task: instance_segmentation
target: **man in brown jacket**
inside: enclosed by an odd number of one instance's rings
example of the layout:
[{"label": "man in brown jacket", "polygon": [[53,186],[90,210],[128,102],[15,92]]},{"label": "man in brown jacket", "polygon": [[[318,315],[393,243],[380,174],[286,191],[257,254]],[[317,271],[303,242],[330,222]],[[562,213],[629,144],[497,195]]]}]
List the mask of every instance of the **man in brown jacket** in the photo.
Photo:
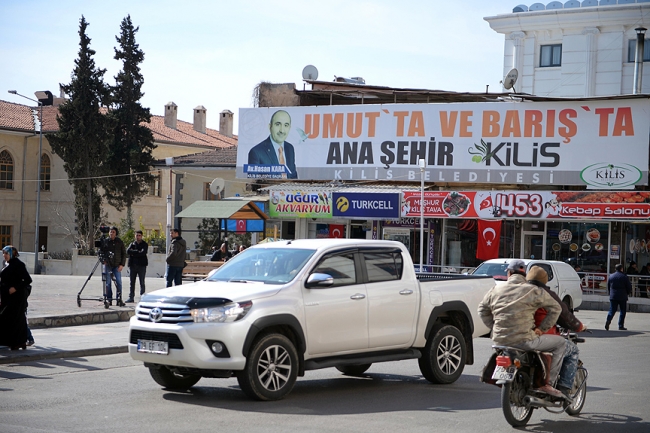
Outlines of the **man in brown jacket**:
[{"label": "man in brown jacket", "polygon": [[[492,329],[492,339],[496,344],[515,347],[526,350],[548,351],[553,354],[552,359],[549,382],[553,383],[558,375],[561,367],[566,346],[566,341],[563,337],[545,334],[556,322],[561,312],[561,306],[543,289],[525,282],[526,269],[525,264],[522,260],[514,259],[509,262],[507,269],[508,278],[507,282],[495,285],[485,296],[478,308],[478,314],[486,325]],[[545,385],[538,390],[560,399],[565,396],[560,391],[549,385]],[[543,308],[547,311],[547,315],[537,328],[535,325],[534,315],[538,308]]]}]

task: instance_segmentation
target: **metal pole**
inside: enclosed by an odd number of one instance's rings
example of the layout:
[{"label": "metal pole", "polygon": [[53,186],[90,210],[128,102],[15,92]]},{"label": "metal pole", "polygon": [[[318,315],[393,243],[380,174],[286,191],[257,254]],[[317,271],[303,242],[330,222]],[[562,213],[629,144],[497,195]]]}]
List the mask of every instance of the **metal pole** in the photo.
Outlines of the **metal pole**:
[{"label": "metal pole", "polygon": [[643,65],[644,45],[644,41],[645,33],[647,29],[643,27],[640,27],[635,29],[637,33],[636,49],[635,58],[634,79],[634,83],[633,94],[640,94],[642,87]]},{"label": "metal pole", "polygon": [[34,274],[40,274],[41,270],[39,262],[39,237],[40,215],[40,201],[41,181],[40,177],[41,171],[42,139],[43,135],[42,131],[43,127],[43,120],[42,116],[43,110],[43,104],[41,101],[33,99],[19,93],[15,90],[8,90],[8,93],[16,95],[31,101],[37,103],[39,107],[39,151],[37,157],[36,188],[36,199],[35,222],[34,247]]},{"label": "metal pole", "polygon": [[421,192],[420,215],[420,272],[424,272],[423,264],[424,262],[423,256],[424,246],[424,205],[425,207],[424,198],[424,178],[425,160],[420,158],[419,162],[421,177]]},{"label": "metal pole", "polygon": [[39,100],[39,121],[40,125],[39,130],[39,150],[37,160],[37,189],[35,223],[35,238],[34,249],[35,253],[34,266],[34,274],[41,274],[41,269],[39,261],[39,233],[40,225],[41,181],[41,167],[42,145],[42,141],[43,135],[42,131],[43,127],[43,120],[42,116],[43,112],[43,105]]}]

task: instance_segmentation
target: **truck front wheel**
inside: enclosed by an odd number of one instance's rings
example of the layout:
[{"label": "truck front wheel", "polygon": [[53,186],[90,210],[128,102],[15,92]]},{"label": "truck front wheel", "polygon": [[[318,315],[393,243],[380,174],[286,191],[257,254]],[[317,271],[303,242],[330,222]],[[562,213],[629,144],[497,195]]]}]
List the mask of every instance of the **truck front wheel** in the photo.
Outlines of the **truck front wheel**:
[{"label": "truck front wheel", "polygon": [[157,366],[155,367],[149,367],[150,374],[156,383],[168,389],[181,391],[189,389],[201,379],[201,376],[195,375],[184,375],[173,372],[164,366]]},{"label": "truck front wheel", "polygon": [[245,394],[254,399],[261,400],[280,400],[291,391],[297,378],[298,358],[297,351],[291,341],[282,334],[268,334],[255,341],[248,355],[245,369],[237,374],[238,383]]},{"label": "truck front wheel", "polygon": [[434,327],[423,351],[422,356],[418,361],[421,373],[428,381],[438,384],[449,384],[455,382],[461,375],[465,365],[467,353],[464,339],[460,331],[456,327],[449,325],[439,324]]}]

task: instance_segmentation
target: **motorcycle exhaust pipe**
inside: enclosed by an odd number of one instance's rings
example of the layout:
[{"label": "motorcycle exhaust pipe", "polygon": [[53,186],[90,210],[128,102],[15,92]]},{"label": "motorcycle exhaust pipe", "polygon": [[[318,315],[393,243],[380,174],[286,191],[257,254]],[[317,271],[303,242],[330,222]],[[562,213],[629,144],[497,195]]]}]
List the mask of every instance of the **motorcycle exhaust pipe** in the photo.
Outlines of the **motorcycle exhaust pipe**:
[{"label": "motorcycle exhaust pipe", "polygon": [[524,404],[528,406],[535,407],[560,407],[558,404],[545,400],[532,396],[525,396],[524,399]]}]

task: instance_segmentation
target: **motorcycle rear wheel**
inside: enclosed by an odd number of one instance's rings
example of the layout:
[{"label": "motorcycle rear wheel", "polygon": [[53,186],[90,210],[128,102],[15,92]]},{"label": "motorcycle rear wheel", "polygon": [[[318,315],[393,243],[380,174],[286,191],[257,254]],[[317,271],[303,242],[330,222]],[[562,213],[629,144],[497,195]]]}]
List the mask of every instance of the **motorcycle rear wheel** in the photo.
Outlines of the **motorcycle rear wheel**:
[{"label": "motorcycle rear wheel", "polygon": [[513,382],[504,384],[501,391],[501,397],[502,409],[507,422],[514,427],[520,427],[525,426],[530,419],[532,415],[534,408],[528,405],[525,405],[523,401],[526,394],[525,378],[518,374]]},{"label": "motorcycle rear wheel", "polygon": [[[571,390],[571,395],[575,395],[571,404],[568,405],[565,410],[568,415],[574,416],[579,415],[585,404],[587,385],[586,380],[587,372],[583,367],[579,367],[577,371],[575,376],[573,388]],[[580,388],[578,389],[578,385]]]}]

